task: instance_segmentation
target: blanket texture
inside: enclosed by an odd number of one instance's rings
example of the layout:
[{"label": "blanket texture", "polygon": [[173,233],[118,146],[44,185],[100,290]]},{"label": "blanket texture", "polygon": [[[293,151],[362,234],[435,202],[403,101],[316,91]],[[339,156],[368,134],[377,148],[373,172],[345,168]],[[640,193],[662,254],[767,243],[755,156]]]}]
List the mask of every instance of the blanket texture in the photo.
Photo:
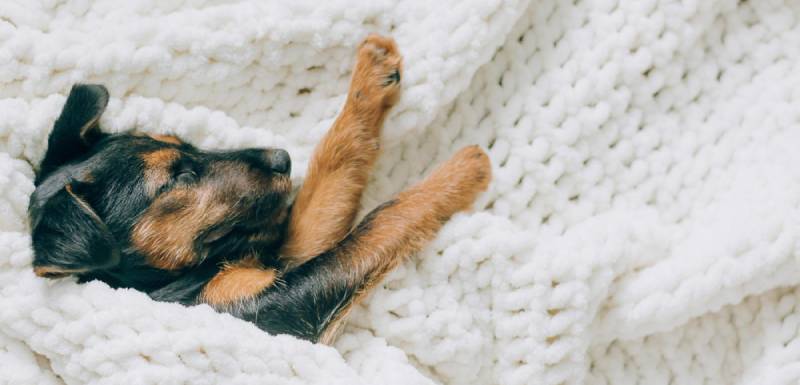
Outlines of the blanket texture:
[{"label": "blanket texture", "polygon": [[[125,1],[5,0],[0,3],[0,382],[12,384],[429,384],[794,384],[800,376],[800,93],[800,1],[594,0],[290,1],[147,0]],[[312,148],[329,127],[343,103],[356,44],[371,31],[394,36],[405,58],[404,95],[384,126],[384,150],[362,205],[367,210],[418,179],[465,144],[479,144],[490,152],[496,179],[471,212],[455,216],[426,250],[400,267],[352,316],[347,330],[334,347],[318,346],[286,336],[274,336],[208,307],[158,303],[133,290],[113,290],[100,282],[78,285],[71,280],[47,281],[33,276],[26,210],[35,165],[45,152],[46,138],[73,82],[104,82],[113,97],[101,124],[108,130],[177,134],[204,148],[284,147],[294,156],[294,182],[300,185]]]}]

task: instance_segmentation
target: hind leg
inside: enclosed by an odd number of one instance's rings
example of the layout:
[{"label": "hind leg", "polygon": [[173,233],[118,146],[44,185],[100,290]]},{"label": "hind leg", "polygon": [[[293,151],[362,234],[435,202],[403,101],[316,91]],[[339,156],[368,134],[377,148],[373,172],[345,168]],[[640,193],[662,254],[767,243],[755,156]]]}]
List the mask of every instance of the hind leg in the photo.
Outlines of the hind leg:
[{"label": "hind leg", "polygon": [[380,130],[386,113],[398,98],[402,59],[392,39],[372,34],[362,42],[357,52],[357,62],[353,71],[350,88],[345,105],[332,127],[316,149],[309,166],[306,180],[299,192],[292,209],[287,235],[287,240],[281,251],[282,259],[289,270],[301,265],[313,257],[329,249],[344,238],[351,229],[367,179],[379,151]]},{"label": "hind leg", "polygon": [[479,193],[486,189],[491,178],[490,163],[485,153],[476,146],[470,146],[459,152],[420,183],[400,193],[392,200],[374,210],[337,246],[281,277],[285,284],[266,290],[258,300],[258,312],[243,317],[255,321],[261,328],[273,333],[285,333],[324,343],[333,343],[350,309],[404,259],[418,252],[453,214],[470,207]]}]

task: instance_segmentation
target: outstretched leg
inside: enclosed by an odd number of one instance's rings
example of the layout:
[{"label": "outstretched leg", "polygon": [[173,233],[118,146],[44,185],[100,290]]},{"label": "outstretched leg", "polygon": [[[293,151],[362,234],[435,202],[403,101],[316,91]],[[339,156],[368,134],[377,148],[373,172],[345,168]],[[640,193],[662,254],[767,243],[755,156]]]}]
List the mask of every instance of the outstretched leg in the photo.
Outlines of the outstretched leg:
[{"label": "outstretched leg", "polygon": [[404,259],[419,251],[454,213],[469,208],[479,193],[485,190],[491,178],[490,163],[485,153],[475,145],[462,150],[420,183],[403,192],[368,215],[356,229],[334,248],[300,266],[282,277],[282,284],[271,287],[256,298],[256,306],[240,312],[237,316],[253,321],[260,327],[272,333],[285,333],[323,343],[332,343],[352,305],[356,303]]},{"label": "outstretched leg", "polygon": [[360,45],[348,95],[344,108],[328,133],[317,147],[310,163],[305,183],[301,188],[293,205],[287,233],[287,240],[280,252],[288,270],[301,265],[313,257],[329,249],[344,238],[351,229],[359,206],[359,202],[370,171],[379,151],[380,129],[387,111],[396,101],[398,96],[402,59],[392,39],[372,34]]}]

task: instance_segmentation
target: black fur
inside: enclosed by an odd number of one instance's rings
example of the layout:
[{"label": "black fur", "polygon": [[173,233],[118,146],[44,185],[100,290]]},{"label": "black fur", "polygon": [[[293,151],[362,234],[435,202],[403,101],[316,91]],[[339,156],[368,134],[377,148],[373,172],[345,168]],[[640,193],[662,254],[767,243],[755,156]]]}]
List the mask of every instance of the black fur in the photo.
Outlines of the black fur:
[{"label": "black fur", "polygon": [[282,278],[282,285],[278,285],[254,300],[256,306],[241,306],[233,310],[234,315],[257,324],[260,328],[275,333],[289,334],[313,341],[318,340],[332,321],[345,309],[350,305],[360,287],[358,283],[369,281],[370,276],[354,276],[355,270],[351,264],[342,262],[342,258],[352,254],[351,250],[357,238],[369,230],[376,215],[385,209],[392,206],[395,202],[389,201],[374,209],[338,246],[291,271]]},{"label": "black fur", "polygon": [[36,186],[55,169],[66,163],[84,156],[95,143],[104,136],[99,130],[99,119],[106,107],[109,99],[109,94],[105,87],[98,85],[80,85],[72,88],[62,112],[56,122],[48,140],[48,151],[41,164],[35,182]]},{"label": "black fur", "polygon": [[[214,162],[234,162],[259,173],[265,178],[276,178],[275,173],[288,175],[290,164],[285,151],[256,149],[222,152],[202,151],[188,144],[173,144],[132,133],[110,134],[102,133],[97,122],[108,101],[108,94],[104,87],[97,85],[75,85],[49,138],[49,147],[37,173],[36,188],[29,205],[34,253],[34,268],[46,268],[77,275],[80,282],[99,279],[114,287],[129,287],[148,293],[153,299],[190,305],[197,304],[203,288],[220,270],[223,264],[246,256],[256,256],[263,265],[283,271],[276,253],[284,238],[286,219],[278,214],[286,208],[288,191],[265,191],[249,198],[245,193],[238,201],[244,208],[197,235],[195,246],[197,261],[188,268],[169,270],[154,268],[132,243],[130,231],[155,199],[145,190],[143,154],[164,148],[176,148],[182,155],[171,167],[171,180],[159,188],[156,197],[182,184],[213,177],[207,174]],[[256,324],[270,333],[285,333],[316,341],[337,315],[348,305],[366,277],[353,277],[352,268],[343,262],[353,238],[367,229],[373,216],[369,216],[340,246],[280,276],[276,283],[255,298],[221,309]]]}]

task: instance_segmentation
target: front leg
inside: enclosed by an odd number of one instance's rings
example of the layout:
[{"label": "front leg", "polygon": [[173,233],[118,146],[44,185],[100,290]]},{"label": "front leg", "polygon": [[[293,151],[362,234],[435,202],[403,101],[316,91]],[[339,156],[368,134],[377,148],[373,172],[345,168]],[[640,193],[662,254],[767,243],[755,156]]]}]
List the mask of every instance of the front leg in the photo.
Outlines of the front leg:
[{"label": "front leg", "polygon": [[288,270],[301,265],[313,257],[329,249],[344,238],[352,227],[369,173],[379,152],[380,129],[388,109],[395,103],[398,97],[402,59],[393,40],[372,34],[360,45],[345,106],[328,133],[317,147],[310,163],[305,183],[301,188],[293,205],[287,233],[287,240],[280,252]]},{"label": "front leg", "polygon": [[282,277],[282,284],[267,289],[256,300],[256,305],[236,315],[252,321],[270,333],[286,333],[317,342],[332,343],[350,309],[404,259],[418,252],[453,214],[470,207],[478,194],[486,189],[491,178],[490,160],[478,146],[471,146],[462,150],[423,181],[403,192],[368,215],[351,234],[334,248],[300,266]]}]

